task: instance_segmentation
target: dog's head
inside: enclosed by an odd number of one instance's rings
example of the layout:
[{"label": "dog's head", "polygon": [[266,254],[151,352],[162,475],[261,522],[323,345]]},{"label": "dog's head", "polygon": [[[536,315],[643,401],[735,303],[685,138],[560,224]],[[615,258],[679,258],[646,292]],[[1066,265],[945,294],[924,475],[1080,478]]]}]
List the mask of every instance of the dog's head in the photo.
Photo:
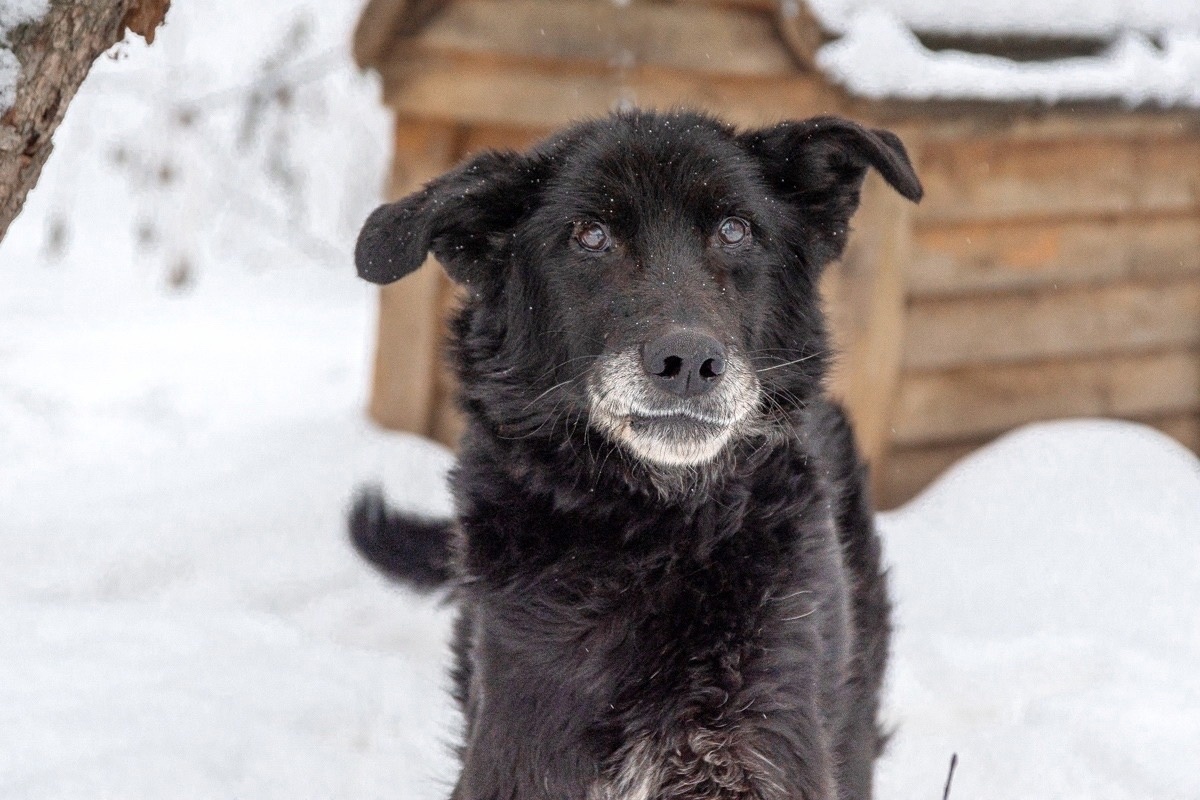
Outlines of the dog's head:
[{"label": "dog's head", "polygon": [[736,438],[763,434],[820,390],[828,353],[817,285],[822,268],[841,254],[867,168],[874,166],[901,195],[916,201],[922,190],[899,138],[837,118],[817,118],[741,133],[699,114],[625,113],[575,126],[526,154],[487,152],[398,202],[380,207],[368,218],[355,249],[359,275],[376,283],[390,283],[415,270],[432,250],[452,278],[468,288],[468,301],[453,330],[466,407],[502,436],[566,439],[592,429],[645,463],[667,470],[710,463]]}]

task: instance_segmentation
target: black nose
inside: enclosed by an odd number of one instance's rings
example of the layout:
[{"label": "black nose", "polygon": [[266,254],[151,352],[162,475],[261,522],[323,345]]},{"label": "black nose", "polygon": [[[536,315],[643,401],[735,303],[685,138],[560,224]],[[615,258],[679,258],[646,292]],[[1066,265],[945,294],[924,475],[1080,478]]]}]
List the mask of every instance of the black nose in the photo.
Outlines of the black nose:
[{"label": "black nose", "polygon": [[726,363],[726,352],[724,346],[713,337],[693,330],[677,329],[655,339],[645,345],[643,349],[643,365],[646,372],[655,383],[665,390],[684,398],[700,395],[712,389],[720,380],[725,371]]}]

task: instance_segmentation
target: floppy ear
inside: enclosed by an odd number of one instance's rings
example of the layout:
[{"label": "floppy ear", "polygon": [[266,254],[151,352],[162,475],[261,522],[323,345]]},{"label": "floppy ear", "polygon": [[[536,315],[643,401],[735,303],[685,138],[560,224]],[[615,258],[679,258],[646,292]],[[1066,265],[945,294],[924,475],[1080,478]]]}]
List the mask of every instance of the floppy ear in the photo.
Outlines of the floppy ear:
[{"label": "floppy ear", "polygon": [[830,258],[836,258],[844,247],[849,220],[858,207],[861,188],[868,166],[877,169],[890,186],[907,199],[918,203],[924,192],[900,139],[889,131],[866,128],[854,122],[836,117],[824,116],[801,121],[782,123],[773,127],[749,132],[739,137],[742,144],[761,163],[765,177],[779,194],[802,209],[805,218],[814,223],[830,249]]},{"label": "floppy ear", "polygon": [[423,189],[394,203],[380,206],[369,216],[359,234],[355,250],[355,261],[359,277],[378,284],[391,283],[418,269],[431,249],[454,281],[475,286],[495,275],[497,242],[522,217],[531,204],[541,172],[541,161],[513,153],[485,152],[460,167],[430,182]]}]

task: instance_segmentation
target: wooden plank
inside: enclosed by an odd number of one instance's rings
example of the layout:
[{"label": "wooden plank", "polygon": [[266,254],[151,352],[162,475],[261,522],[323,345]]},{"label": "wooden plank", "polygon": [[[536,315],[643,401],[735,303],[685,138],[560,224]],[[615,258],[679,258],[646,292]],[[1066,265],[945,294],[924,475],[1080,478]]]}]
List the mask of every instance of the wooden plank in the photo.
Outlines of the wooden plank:
[{"label": "wooden plank", "polygon": [[894,444],[907,445],[941,443],[978,439],[1031,421],[1082,416],[1146,417],[1191,412],[1200,408],[1200,352],[1177,351],[1154,354],[1000,366],[977,366],[939,372],[906,374],[902,379],[893,418]]},{"label": "wooden plank", "polygon": [[451,448],[456,448],[465,428],[465,419],[459,409],[458,403],[459,387],[456,376],[445,357],[444,341],[447,334],[446,323],[464,300],[464,290],[446,277],[444,273],[437,302],[439,321],[437,328],[438,343],[431,411],[430,436]]},{"label": "wooden plank", "polygon": [[1129,283],[1010,294],[914,300],[910,305],[904,357],[905,368],[926,370],[977,364],[1018,362],[1122,352],[1193,348],[1200,346],[1200,279],[1163,283]]},{"label": "wooden plank", "polygon": [[619,107],[637,106],[664,109],[685,106],[711,110],[738,125],[765,125],[790,117],[836,112],[842,101],[839,92],[815,77],[798,74],[786,79],[727,78],[642,67],[619,71],[607,69],[551,70],[525,65],[415,55],[403,63],[394,64],[384,76],[386,103],[402,114],[447,121],[550,129],[582,118],[602,116]]},{"label": "wooden plank", "polygon": [[[384,427],[428,435],[432,432],[434,392],[441,330],[441,308],[438,300],[445,280],[441,266],[431,257],[413,274],[397,282],[381,288],[373,382],[368,411],[371,418]],[[394,197],[406,194],[450,167],[456,159],[461,133],[456,127],[401,119],[397,120],[395,131],[395,156],[389,193]]]},{"label": "wooden plank", "polygon": [[839,356],[830,380],[831,393],[842,400],[852,418],[860,451],[868,462],[878,467],[885,460],[890,437],[890,415],[900,375],[905,319],[904,265],[908,263],[911,244],[911,204],[895,193],[877,174],[871,173],[865,183],[855,229],[842,260],[827,270],[822,287]]},{"label": "wooden plank", "polygon": [[968,139],[1038,144],[1055,141],[1077,141],[1082,139],[1200,138],[1200,110],[1146,108],[1133,110],[1113,104],[1069,104],[1049,108],[1039,102],[945,101],[880,101],[858,98],[851,105],[858,116],[875,119],[883,125],[921,123],[926,141],[934,145]]},{"label": "wooden plank", "polygon": [[409,0],[368,0],[357,21],[352,40],[352,48],[354,59],[360,68],[374,67],[385,57],[393,46],[402,20],[411,7]]},{"label": "wooden plank", "polygon": [[973,442],[942,445],[896,448],[892,450],[886,463],[877,475],[873,471],[873,482],[876,486],[875,501],[877,508],[884,510],[896,508],[914,498],[953,465],[989,440],[984,439]]},{"label": "wooden plank", "polygon": [[1116,218],[1066,221],[1058,220],[976,221],[918,226],[914,241],[914,255],[908,271],[910,292],[917,297],[936,296],[1105,282],[1124,279],[1200,276],[1200,215],[1189,214],[1175,217]]},{"label": "wooden plank", "polygon": [[807,71],[817,71],[817,52],[825,42],[825,35],[818,19],[806,3],[799,0],[785,0],[781,2],[775,2],[775,13],[777,29],[798,67]]},{"label": "wooden plank", "polygon": [[[992,440],[988,437],[966,442],[950,444],[900,447],[892,449],[882,475],[877,477],[876,505],[882,509],[894,508],[913,499],[952,466]],[[1165,416],[1133,419],[1159,430],[1200,455],[1200,413],[1185,413]]]},{"label": "wooden plank", "polygon": [[468,157],[484,150],[508,150],[523,151],[550,134],[550,129],[497,125],[476,125],[469,128],[462,143],[463,156]]},{"label": "wooden plank", "polygon": [[399,115],[394,123],[393,157],[388,186],[388,194],[391,199],[397,199],[417,190],[425,183],[444,172],[458,160],[466,131],[459,127]]},{"label": "wooden plank", "polygon": [[1200,454],[1200,413],[1192,413],[1145,420],[1145,423],[1174,439],[1195,453]]},{"label": "wooden plank", "polygon": [[[655,2],[664,2],[685,7],[692,6],[709,6],[731,8],[751,9],[763,12],[773,12],[778,6],[781,0],[651,0]],[[613,2],[616,0],[599,0],[603,2]]]},{"label": "wooden plank", "polygon": [[1034,141],[1011,141],[982,139],[926,144],[921,148],[922,178],[927,193],[918,216],[919,221],[995,219],[1030,219],[1050,216],[1070,218],[1089,216],[1157,212],[1177,213],[1200,209],[1200,137],[1187,138],[1115,140],[1093,139]]},{"label": "wooden plank", "polygon": [[[780,39],[770,16],[755,10],[695,4],[687,6],[652,3],[631,3],[627,5],[592,0],[457,0],[427,26],[413,44],[415,51],[432,55],[461,55],[541,61],[589,62],[602,67],[625,69],[649,64],[702,73],[763,76],[786,75],[797,70],[791,56]],[[407,47],[396,54],[401,59],[409,58]]]}]

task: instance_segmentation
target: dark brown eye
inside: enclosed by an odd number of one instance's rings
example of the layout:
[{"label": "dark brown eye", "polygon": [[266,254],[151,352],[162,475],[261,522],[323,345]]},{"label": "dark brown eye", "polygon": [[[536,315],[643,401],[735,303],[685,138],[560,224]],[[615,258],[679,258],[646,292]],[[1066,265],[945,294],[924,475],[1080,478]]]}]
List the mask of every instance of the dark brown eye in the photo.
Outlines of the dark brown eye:
[{"label": "dark brown eye", "polygon": [[610,236],[607,227],[597,222],[577,223],[574,235],[577,242],[586,250],[593,252],[599,252],[607,250],[610,245]]},{"label": "dark brown eye", "polygon": [[744,242],[750,236],[750,226],[747,221],[738,217],[727,217],[718,225],[717,237],[722,245],[729,246],[735,246]]}]

